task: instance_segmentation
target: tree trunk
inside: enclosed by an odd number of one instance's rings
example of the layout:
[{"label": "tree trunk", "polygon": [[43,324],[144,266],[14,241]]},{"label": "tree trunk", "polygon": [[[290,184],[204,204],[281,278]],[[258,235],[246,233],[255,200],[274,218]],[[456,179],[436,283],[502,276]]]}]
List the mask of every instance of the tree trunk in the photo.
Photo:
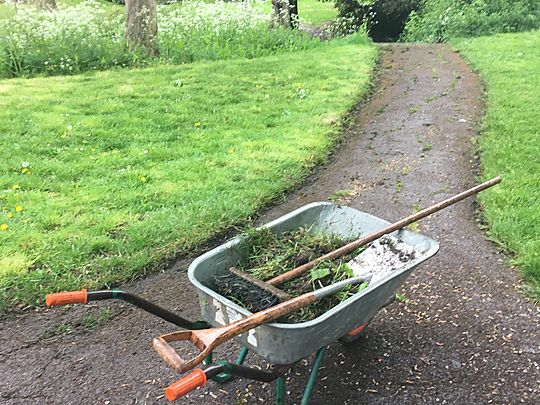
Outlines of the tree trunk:
[{"label": "tree trunk", "polygon": [[298,28],[299,24],[298,9],[298,0],[289,0],[290,23],[292,28]]},{"label": "tree trunk", "polygon": [[57,8],[56,1],[54,0],[37,0],[36,3],[39,8],[46,10],[56,10]]},{"label": "tree trunk", "polygon": [[291,22],[289,4],[289,0],[272,0],[272,2],[274,13],[274,18],[277,24],[278,25],[287,28],[291,28]]},{"label": "tree trunk", "polygon": [[283,27],[288,28],[298,28],[298,4],[297,0],[272,0],[272,2],[274,13],[274,18],[277,24]]},{"label": "tree trunk", "polygon": [[126,0],[126,39],[129,47],[133,49],[142,48],[151,56],[156,56],[159,54],[157,36],[157,9],[156,0]]}]

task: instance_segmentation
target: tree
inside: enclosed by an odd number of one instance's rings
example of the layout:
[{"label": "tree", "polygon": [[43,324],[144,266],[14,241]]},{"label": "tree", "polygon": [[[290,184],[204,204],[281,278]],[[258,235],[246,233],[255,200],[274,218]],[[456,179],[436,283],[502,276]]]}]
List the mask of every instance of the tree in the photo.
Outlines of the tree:
[{"label": "tree", "polygon": [[298,28],[298,7],[297,0],[272,0],[272,2],[276,23],[281,26],[287,28]]},{"label": "tree", "polygon": [[46,10],[56,10],[57,8],[56,1],[54,0],[37,0],[36,3],[39,8]]},{"label": "tree", "polygon": [[156,0],[126,0],[126,38],[129,48],[136,49],[143,48],[150,56],[157,56],[159,53],[158,45],[157,10]]}]

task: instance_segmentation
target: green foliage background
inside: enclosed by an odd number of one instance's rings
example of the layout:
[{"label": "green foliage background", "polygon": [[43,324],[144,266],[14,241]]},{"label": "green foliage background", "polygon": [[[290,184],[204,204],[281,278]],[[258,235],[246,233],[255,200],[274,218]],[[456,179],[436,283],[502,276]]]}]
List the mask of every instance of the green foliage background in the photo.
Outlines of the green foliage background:
[{"label": "green foliage background", "polygon": [[526,31],[540,28],[540,1],[536,0],[423,0],[419,10],[411,13],[401,37],[402,41],[418,41],[443,42],[456,37],[470,37],[502,33]]},{"label": "green foliage background", "polygon": [[340,17],[349,19],[351,23],[357,26],[366,25],[373,39],[378,40],[393,40],[397,39],[411,11],[417,9],[420,4],[420,0],[404,0],[400,1],[388,0],[335,0],[335,4]]}]

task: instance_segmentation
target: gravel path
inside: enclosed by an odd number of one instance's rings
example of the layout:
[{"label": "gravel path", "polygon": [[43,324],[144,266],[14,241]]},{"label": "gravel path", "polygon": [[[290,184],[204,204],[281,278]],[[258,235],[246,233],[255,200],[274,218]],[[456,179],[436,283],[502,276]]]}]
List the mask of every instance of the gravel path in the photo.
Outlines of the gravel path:
[{"label": "gravel path", "polygon": [[[330,344],[311,404],[405,403],[536,403],[540,395],[540,310],[519,294],[521,280],[515,271],[504,266],[505,256],[485,238],[478,222],[474,200],[468,200],[422,221],[417,230],[440,241],[441,251],[413,274],[400,292],[405,298],[380,311],[357,342],[346,346],[339,343]],[[310,202],[325,200],[335,192],[346,190],[342,203],[392,221],[420,208],[435,203],[473,185],[476,160],[471,151],[483,108],[480,82],[459,56],[444,45],[394,45],[381,45],[381,65],[375,94],[356,113],[347,133],[347,139],[326,168],[320,170],[284,203],[267,211],[258,221],[263,222]],[[119,404],[166,403],[162,388],[177,378],[150,349],[151,338],[174,328],[124,304],[103,303],[8,316],[1,319],[0,340],[0,402],[4,404]],[[126,287],[195,319],[199,313],[196,297],[184,274],[187,258],[169,270]],[[274,399],[273,385],[236,380],[220,386],[213,382],[178,403],[233,404],[264,402]],[[298,403],[309,368],[308,359],[295,364],[288,374],[288,403]],[[219,355],[228,356],[238,349],[233,343],[220,348]],[[250,354],[248,364],[265,364]]]}]

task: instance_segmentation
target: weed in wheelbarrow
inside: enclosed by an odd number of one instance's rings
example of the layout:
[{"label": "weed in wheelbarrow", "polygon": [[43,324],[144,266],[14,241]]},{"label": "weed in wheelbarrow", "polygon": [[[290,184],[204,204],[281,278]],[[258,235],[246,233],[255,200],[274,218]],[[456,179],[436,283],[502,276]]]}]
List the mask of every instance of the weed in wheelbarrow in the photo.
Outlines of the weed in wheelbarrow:
[{"label": "weed in wheelbarrow", "polygon": [[[246,241],[244,247],[247,253],[235,266],[241,270],[260,280],[267,280],[317,258],[351,241],[339,236],[320,232],[313,232],[307,228],[300,228],[277,235],[266,228],[250,229],[246,232]],[[347,262],[360,253],[364,247],[333,261],[323,261],[301,276],[278,286],[284,292],[292,298],[354,276]],[[256,312],[279,303],[277,297],[244,281],[229,275],[222,275],[215,278],[216,291],[252,312]],[[296,323],[308,321],[314,319],[367,286],[367,283],[346,287],[339,292],[330,297],[317,301],[310,305],[278,320],[283,323]]]}]

